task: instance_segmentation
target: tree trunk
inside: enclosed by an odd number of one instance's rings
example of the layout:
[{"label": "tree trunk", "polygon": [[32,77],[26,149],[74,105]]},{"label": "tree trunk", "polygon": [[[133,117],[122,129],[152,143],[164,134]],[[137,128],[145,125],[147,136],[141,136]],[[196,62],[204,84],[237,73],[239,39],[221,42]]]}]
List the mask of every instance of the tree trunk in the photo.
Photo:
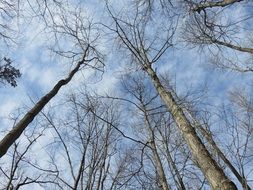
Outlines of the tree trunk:
[{"label": "tree trunk", "polygon": [[194,158],[213,189],[230,190],[235,190],[237,189],[235,185],[225,174],[212,157],[196,133],[194,128],[189,121],[185,115],[181,107],[177,103],[174,99],[171,93],[164,88],[160,82],[155,72],[150,65],[145,66],[145,70],[148,74],[161,98],[165,103],[169,112],[170,112],[177,125],[188,145]]},{"label": "tree trunk", "polygon": [[154,139],[152,137],[151,141],[150,146],[151,144],[152,152],[154,157],[154,161],[156,166],[159,177],[159,181],[161,185],[163,190],[169,190],[169,188],[166,178],[163,167],[161,160],[158,153],[156,149],[157,149],[156,146]]},{"label": "tree trunk", "polygon": [[33,120],[37,115],[53,97],[57,94],[61,87],[69,83],[73,77],[78,71],[80,67],[84,62],[86,60],[82,59],[84,60],[79,61],[75,68],[70,72],[67,78],[61,80],[55,85],[51,91],[44,96],[35,104],[33,108],[28,111],[25,115],[15,126],[1,141],[0,144],[0,158],[5,155],[7,151],[14,142],[19,138],[22,133],[26,128]]},{"label": "tree trunk", "polygon": [[[236,177],[241,184],[243,188],[243,189],[247,190],[251,190],[250,186],[247,183],[246,179],[242,177],[235,167],[232,164],[226,157],[220,149],[214,140],[211,134],[205,129],[196,121],[194,120],[195,124],[196,122],[197,129],[199,129],[201,133],[205,138],[207,141],[212,147],[218,155],[223,161],[230,169],[232,172]],[[190,113],[191,117],[193,116]]]},{"label": "tree trunk", "polygon": [[162,187],[163,190],[168,190],[170,189],[168,184],[164,170],[163,165],[161,161],[161,159],[157,150],[157,148],[154,135],[154,131],[153,131],[148,117],[148,113],[147,113],[145,105],[141,105],[144,107],[143,114],[144,112],[145,122],[145,126],[147,129],[150,140],[150,144],[152,152],[154,159],[155,166],[159,176],[159,182]]},{"label": "tree trunk", "polygon": [[163,141],[163,145],[165,150],[166,157],[168,164],[172,171],[173,170],[174,170],[176,178],[174,176],[173,172],[171,172],[173,176],[173,178],[175,182],[178,186],[178,189],[181,190],[186,190],[186,188],[184,184],[183,180],[178,169],[177,168],[177,167],[171,155],[168,145],[169,142],[166,140],[163,134],[162,135],[160,130],[160,134],[161,136]]}]

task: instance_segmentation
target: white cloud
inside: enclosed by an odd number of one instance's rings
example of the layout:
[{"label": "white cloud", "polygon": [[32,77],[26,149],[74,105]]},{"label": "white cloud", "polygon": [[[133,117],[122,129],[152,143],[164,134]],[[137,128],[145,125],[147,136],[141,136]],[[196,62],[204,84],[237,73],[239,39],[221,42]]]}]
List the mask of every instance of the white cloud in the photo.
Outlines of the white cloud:
[{"label": "white cloud", "polygon": [[18,108],[19,105],[20,104],[14,101],[11,101],[10,99],[8,100],[1,105],[0,109],[0,113],[2,117],[8,117],[10,114],[14,109]]}]

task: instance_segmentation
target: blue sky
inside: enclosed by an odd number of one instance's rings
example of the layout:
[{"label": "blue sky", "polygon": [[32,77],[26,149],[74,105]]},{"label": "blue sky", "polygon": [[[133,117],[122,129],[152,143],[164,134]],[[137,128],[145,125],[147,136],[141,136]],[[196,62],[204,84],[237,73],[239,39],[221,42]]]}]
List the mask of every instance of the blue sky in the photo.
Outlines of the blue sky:
[{"label": "blue sky", "polygon": [[[43,32],[45,26],[41,20],[35,18],[27,21],[19,20],[19,23],[24,25],[19,29],[22,37],[17,44],[10,49],[8,55],[13,61],[14,65],[21,70],[22,76],[18,81],[18,85],[15,89],[7,85],[0,87],[0,120],[1,130],[0,137],[4,136],[3,130],[12,128],[12,122],[7,119],[12,114],[16,115],[21,107],[22,113],[33,105],[31,99],[36,102],[39,98],[48,92],[58,80],[65,77],[73,66],[70,60],[57,57],[47,48],[54,44],[53,34]],[[176,84],[176,88],[178,93],[183,95],[187,89],[198,89],[207,83],[208,102],[214,105],[219,106],[228,101],[228,92],[234,89],[244,89],[253,97],[253,84],[252,86],[253,77],[252,73],[244,73],[242,74],[226,70],[220,70],[209,64],[209,59],[205,56],[194,49],[182,46],[179,50],[170,48],[155,67],[159,73],[169,75],[172,84]],[[86,70],[80,71],[68,85],[60,90],[59,94],[50,102],[50,106],[56,104],[63,98],[65,93],[80,89],[83,85],[101,95],[106,93],[111,94],[121,94],[118,88],[120,77],[122,73],[131,71],[125,69],[128,65],[127,61],[121,53],[119,53],[114,41],[111,38],[107,39],[102,39],[100,48],[103,53],[106,54],[105,71],[103,75],[98,72],[96,76],[92,70]],[[86,16],[93,17],[94,22],[106,20],[103,3],[98,0],[94,1],[86,1],[82,4],[86,7],[84,8]],[[67,48],[73,45],[64,38],[60,43]],[[120,7],[124,1],[118,1],[118,6]],[[236,8],[236,11],[242,11]]]},{"label": "blue sky", "polygon": [[[1,110],[0,114],[6,116],[24,104],[31,105],[29,97],[36,100],[44,94],[60,79],[66,76],[70,68],[70,60],[60,60],[51,53],[48,49],[51,39],[53,44],[53,38],[47,38],[51,35],[43,32],[44,24],[36,19],[30,20],[29,25],[25,25],[20,29],[22,37],[17,46],[11,48],[8,54],[13,59],[13,64],[21,70],[22,76],[18,81],[18,87],[14,88],[7,85],[0,88],[1,92],[0,97]],[[208,64],[208,59],[201,55],[193,49],[185,48],[179,51],[175,50],[168,50],[167,56],[163,56],[160,62],[157,66],[159,72],[164,73],[168,71],[172,78],[172,81],[175,80],[179,92],[184,90],[186,86],[195,88],[206,83],[208,84],[210,97],[215,101],[222,102],[228,91],[235,87],[246,88],[249,93],[253,91],[251,86],[252,78],[252,74],[239,74],[234,72],[217,70]],[[93,88],[95,82],[100,92],[107,91],[116,88],[114,84],[119,79],[118,75],[124,66],[126,61],[121,58],[118,59],[116,46],[113,52],[109,49],[112,47],[113,41],[109,40],[102,49],[107,53],[105,72],[101,81],[93,80],[88,80]],[[99,1],[87,1],[85,4],[88,15],[92,15],[95,21],[101,19],[101,15],[105,14],[103,6]],[[79,72],[78,81],[87,81],[81,77],[93,76],[87,71]],[[75,79],[68,87],[64,87],[63,91],[67,91],[67,88],[73,88],[73,85],[78,86],[77,79]],[[45,37],[47,40],[45,43]]]}]

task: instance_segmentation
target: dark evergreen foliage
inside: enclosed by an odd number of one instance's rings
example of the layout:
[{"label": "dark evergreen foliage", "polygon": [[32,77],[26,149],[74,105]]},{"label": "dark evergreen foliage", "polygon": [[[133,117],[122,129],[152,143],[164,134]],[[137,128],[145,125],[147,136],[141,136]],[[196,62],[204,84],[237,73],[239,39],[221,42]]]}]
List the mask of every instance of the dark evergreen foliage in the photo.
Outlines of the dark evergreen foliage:
[{"label": "dark evergreen foliage", "polygon": [[0,63],[0,82],[2,83],[6,83],[6,82],[10,84],[11,86],[16,87],[17,85],[17,78],[21,77],[21,75],[20,71],[11,65],[12,61],[8,58],[7,58],[3,57],[5,58]]}]

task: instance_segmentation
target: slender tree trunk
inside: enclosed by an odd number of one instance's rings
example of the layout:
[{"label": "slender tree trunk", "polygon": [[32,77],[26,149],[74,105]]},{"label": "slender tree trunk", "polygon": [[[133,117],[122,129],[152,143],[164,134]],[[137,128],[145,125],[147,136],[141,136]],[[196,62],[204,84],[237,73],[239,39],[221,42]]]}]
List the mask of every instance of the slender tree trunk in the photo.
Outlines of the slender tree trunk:
[{"label": "slender tree trunk", "polygon": [[182,134],[188,145],[190,149],[194,159],[197,163],[210,184],[213,189],[230,190],[235,190],[237,189],[235,185],[225,174],[212,157],[196,133],[194,128],[189,121],[185,115],[181,107],[177,103],[171,93],[164,88],[160,82],[155,72],[150,65],[146,65],[145,70],[147,72],[160,96],[165,103],[169,112],[170,112]]},{"label": "slender tree trunk", "polygon": [[78,71],[81,65],[84,64],[85,60],[83,59],[79,61],[75,68],[70,72],[67,78],[61,80],[55,85],[51,91],[44,96],[35,104],[33,108],[28,111],[25,115],[15,126],[1,141],[0,144],[0,158],[5,155],[7,151],[14,142],[19,138],[22,133],[26,128],[33,120],[37,115],[45,106],[58,92],[61,88],[63,86],[69,83],[73,77]]},{"label": "slender tree trunk", "polygon": [[83,175],[84,166],[85,162],[86,150],[86,148],[83,154],[82,153],[82,158],[80,162],[78,173],[76,179],[74,179],[74,185],[73,190],[77,190],[78,188],[79,183],[82,175]]},{"label": "slender tree trunk", "polygon": [[158,153],[156,144],[153,130],[152,130],[151,126],[146,109],[145,105],[142,105],[144,108],[143,112],[144,114],[146,126],[149,135],[150,141],[151,139],[150,145],[152,149],[152,152],[154,159],[155,166],[159,176],[159,182],[161,185],[163,190],[168,190],[170,189],[168,184],[164,170],[163,165],[161,161],[161,159]]},{"label": "slender tree trunk", "polygon": [[152,151],[154,157],[154,161],[158,172],[159,177],[159,181],[161,184],[163,190],[168,190],[170,189],[167,182],[162,163],[157,151],[155,142],[153,138],[152,139],[150,145],[151,145]]},{"label": "slender tree trunk", "polygon": [[173,178],[175,182],[179,187],[177,188],[180,190],[186,190],[186,188],[184,184],[183,180],[178,169],[177,168],[177,167],[171,155],[170,150],[168,146],[168,142],[169,143],[165,138],[163,134],[161,134],[161,131],[159,131],[162,138],[165,151],[166,157],[168,164],[172,171],[174,170],[176,177],[175,179],[173,172],[171,172],[173,176]]},{"label": "slender tree trunk", "polygon": [[[107,173],[106,174],[108,168],[106,166],[106,161],[108,154],[108,148],[110,129],[107,128],[105,140],[105,146],[103,151],[104,151],[103,153],[102,162],[99,169],[99,176],[97,182],[96,190],[102,189],[103,190],[104,188],[104,181],[106,177]],[[101,189],[100,187],[101,185]]]}]

